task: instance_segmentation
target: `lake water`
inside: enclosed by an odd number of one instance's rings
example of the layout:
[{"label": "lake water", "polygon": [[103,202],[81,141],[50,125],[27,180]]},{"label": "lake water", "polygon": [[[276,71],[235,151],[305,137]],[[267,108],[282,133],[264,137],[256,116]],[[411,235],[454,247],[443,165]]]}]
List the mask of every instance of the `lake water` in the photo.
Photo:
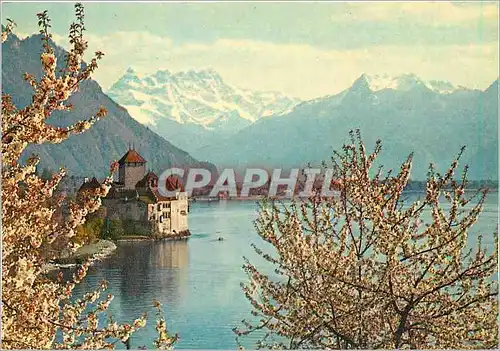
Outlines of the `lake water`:
[{"label": "lake water", "polygon": [[[189,215],[189,226],[193,236],[183,241],[119,243],[115,254],[91,268],[85,281],[76,288],[74,293],[88,291],[105,278],[109,283],[109,292],[115,296],[109,310],[117,321],[130,323],[144,312],[149,312],[147,327],[134,334],[131,341],[133,349],[143,345],[152,348],[152,340],[156,337],[154,311],[151,302],[155,299],[162,301],[170,333],[179,333],[181,339],[175,348],[182,349],[237,349],[232,327],[241,327],[240,320],[250,317],[250,305],[241,291],[240,283],[247,280],[241,267],[243,263],[242,256],[247,256],[255,261],[256,256],[249,244],[261,242],[253,227],[257,206],[255,202],[224,202],[192,203]],[[498,213],[498,193],[493,193],[488,198],[482,216],[474,228],[474,233],[483,232],[484,243],[492,247],[494,243],[492,234],[497,225]],[[255,348],[255,338],[249,337],[242,344],[248,348]],[[218,237],[223,237],[224,241],[217,241]],[[417,197],[418,193],[410,196]]]}]

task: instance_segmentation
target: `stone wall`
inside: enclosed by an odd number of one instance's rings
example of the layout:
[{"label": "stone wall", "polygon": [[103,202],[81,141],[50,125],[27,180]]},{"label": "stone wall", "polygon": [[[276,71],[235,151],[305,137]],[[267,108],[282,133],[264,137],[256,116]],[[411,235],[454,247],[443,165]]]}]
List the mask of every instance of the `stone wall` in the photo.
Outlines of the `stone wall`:
[{"label": "stone wall", "polygon": [[[129,200],[119,199],[103,199],[103,206],[105,207],[108,218],[120,220],[130,228],[134,228],[133,230],[142,232],[146,231],[150,232],[152,219],[158,224],[158,230],[163,234],[169,235],[174,233],[178,234],[188,231],[188,201],[186,193],[180,193],[178,200],[158,202],[160,203],[147,204],[134,198]],[[148,235],[142,233],[125,233],[128,234],[133,234]],[[128,228],[124,228],[126,232]]]},{"label": "stone wall", "polygon": [[108,218],[115,220],[121,220],[125,234],[144,235],[150,235],[151,231],[150,224],[147,217],[147,204],[144,203],[135,199],[131,199],[126,201],[123,199],[103,199],[103,206],[105,207]]},{"label": "stone wall", "polygon": [[143,178],[146,172],[146,164],[144,163],[141,164],[137,163],[133,163],[129,164],[124,164],[119,166],[119,181],[124,183],[124,189],[134,189],[137,182]]},{"label": "stone wall", "polygon": [[135,199],[126,200],[122,199],[103,199],[103,206],[105,206],[108,217],[112,217],[118,219],[130,219],[134,220],[147,222],[147,205],[144,203]]}]

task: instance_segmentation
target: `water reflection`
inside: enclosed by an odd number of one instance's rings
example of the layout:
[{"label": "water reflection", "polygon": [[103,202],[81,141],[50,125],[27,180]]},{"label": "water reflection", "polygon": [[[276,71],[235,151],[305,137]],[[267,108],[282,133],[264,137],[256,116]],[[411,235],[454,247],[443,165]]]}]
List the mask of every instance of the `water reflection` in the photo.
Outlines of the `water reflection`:
[{"label": "water reflection", "polygon": [[187,268],[188,260],[188,249],[187,240],[180,240],[178,241],[166,241],[155,244],[152,245],[152,252],[150,256],[151,260],[150,261],[153,267],[170,268],[177,268],[186,271],[185,268]]},{"label": "water reflection", "polygon": [[150,254],[150,262],[155,272],[152,284],[156,286],[154,290],[159,297],[167,298],[169,303],[177,305],[186,297],[188,286],[188,270],[189,255],[188,245],[185,239],[180,241],[169,241],[157,243],[152,243]]},{"label": "water reflection", "polygon": [[[123,303],[135,303],[138,299],[142,301],[167,296],[170,303],[177,304],[186,293],[187,285],[189,256],[187,241],[173,241],[153,242],[149,241],[139,242],[129,242],[119,243],[116,253],[109,259],[102,263],[102,267],[107,270],[112,269],[114,273],[111,279],[118,284],[114,285],[115,290],[119,284],[119,293]],[[154,290],[154,296],[150,293]]]}]

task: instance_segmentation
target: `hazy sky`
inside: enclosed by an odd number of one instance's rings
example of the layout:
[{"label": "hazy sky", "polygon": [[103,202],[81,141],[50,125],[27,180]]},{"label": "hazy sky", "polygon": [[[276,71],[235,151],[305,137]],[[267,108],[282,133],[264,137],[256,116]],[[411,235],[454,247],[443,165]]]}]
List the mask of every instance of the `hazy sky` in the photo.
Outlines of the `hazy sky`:
[{"label": "hazy sky", "polygon": [[[87,35],[91,52],[101,49],[106,55],[94,77],[106,90],[130,66],[143,75],[161,69],[174,71],[212,67],[229,83],[245,88],[260,90],[274,90],[305,99],[336,93],[350,85],[362,73],[395,75],[412,72],[425,79],[448,80],[455,84],[486,89],[498,76],[498,6],[496,2],[410,2],[332,3],[264,3],[260,2],[232,3],[225,2],[195,3],[85,3]],[[37,31],[36,13],[47,9],[52,19],[54,38],[58,44],[66,45],[67,26],[74,20],[72,3],[2,3],[2,19],[11,18],[17,23],[16,33],[24,35]]]}]

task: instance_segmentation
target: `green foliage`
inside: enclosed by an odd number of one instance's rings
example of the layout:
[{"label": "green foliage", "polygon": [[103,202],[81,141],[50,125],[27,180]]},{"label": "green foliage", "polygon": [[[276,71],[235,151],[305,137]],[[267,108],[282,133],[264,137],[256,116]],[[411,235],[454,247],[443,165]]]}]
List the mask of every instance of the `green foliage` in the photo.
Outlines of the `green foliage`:
[{"label": "green foliage", "polygon": [[162,233],[160,232],[158,223],[155,221],[150,221],[150,234],[155,240],[158,239],[162,238]]},{"label": "green foliage", "polygon": [[103,218],[99,218],[95,216],[89,216],[84,224],[77,227],[76,229],[77,233],[75,239],[76,242],[80,244],[86,244],[90,243],[94,241],[100,237],[104,227],[105,221]]},{"label": "green foliage", "polygon": [[135,220],[131,219],[124,219],[122,222],[123,229],[124,233],[124,235],[141,235],[148,236],[150,235],[150,231],[147,225],[145,225],[140,221]]},{"label": "green foliage", "polygon": [[111,240],[116,240],[118,239],[125,234],[124,229],[122,223],[122,221],[116,219],[112,220],[108,218],[107,217],[104,221],[104,225],[100,233],[101,233],[101,237],[102,239]]}]

